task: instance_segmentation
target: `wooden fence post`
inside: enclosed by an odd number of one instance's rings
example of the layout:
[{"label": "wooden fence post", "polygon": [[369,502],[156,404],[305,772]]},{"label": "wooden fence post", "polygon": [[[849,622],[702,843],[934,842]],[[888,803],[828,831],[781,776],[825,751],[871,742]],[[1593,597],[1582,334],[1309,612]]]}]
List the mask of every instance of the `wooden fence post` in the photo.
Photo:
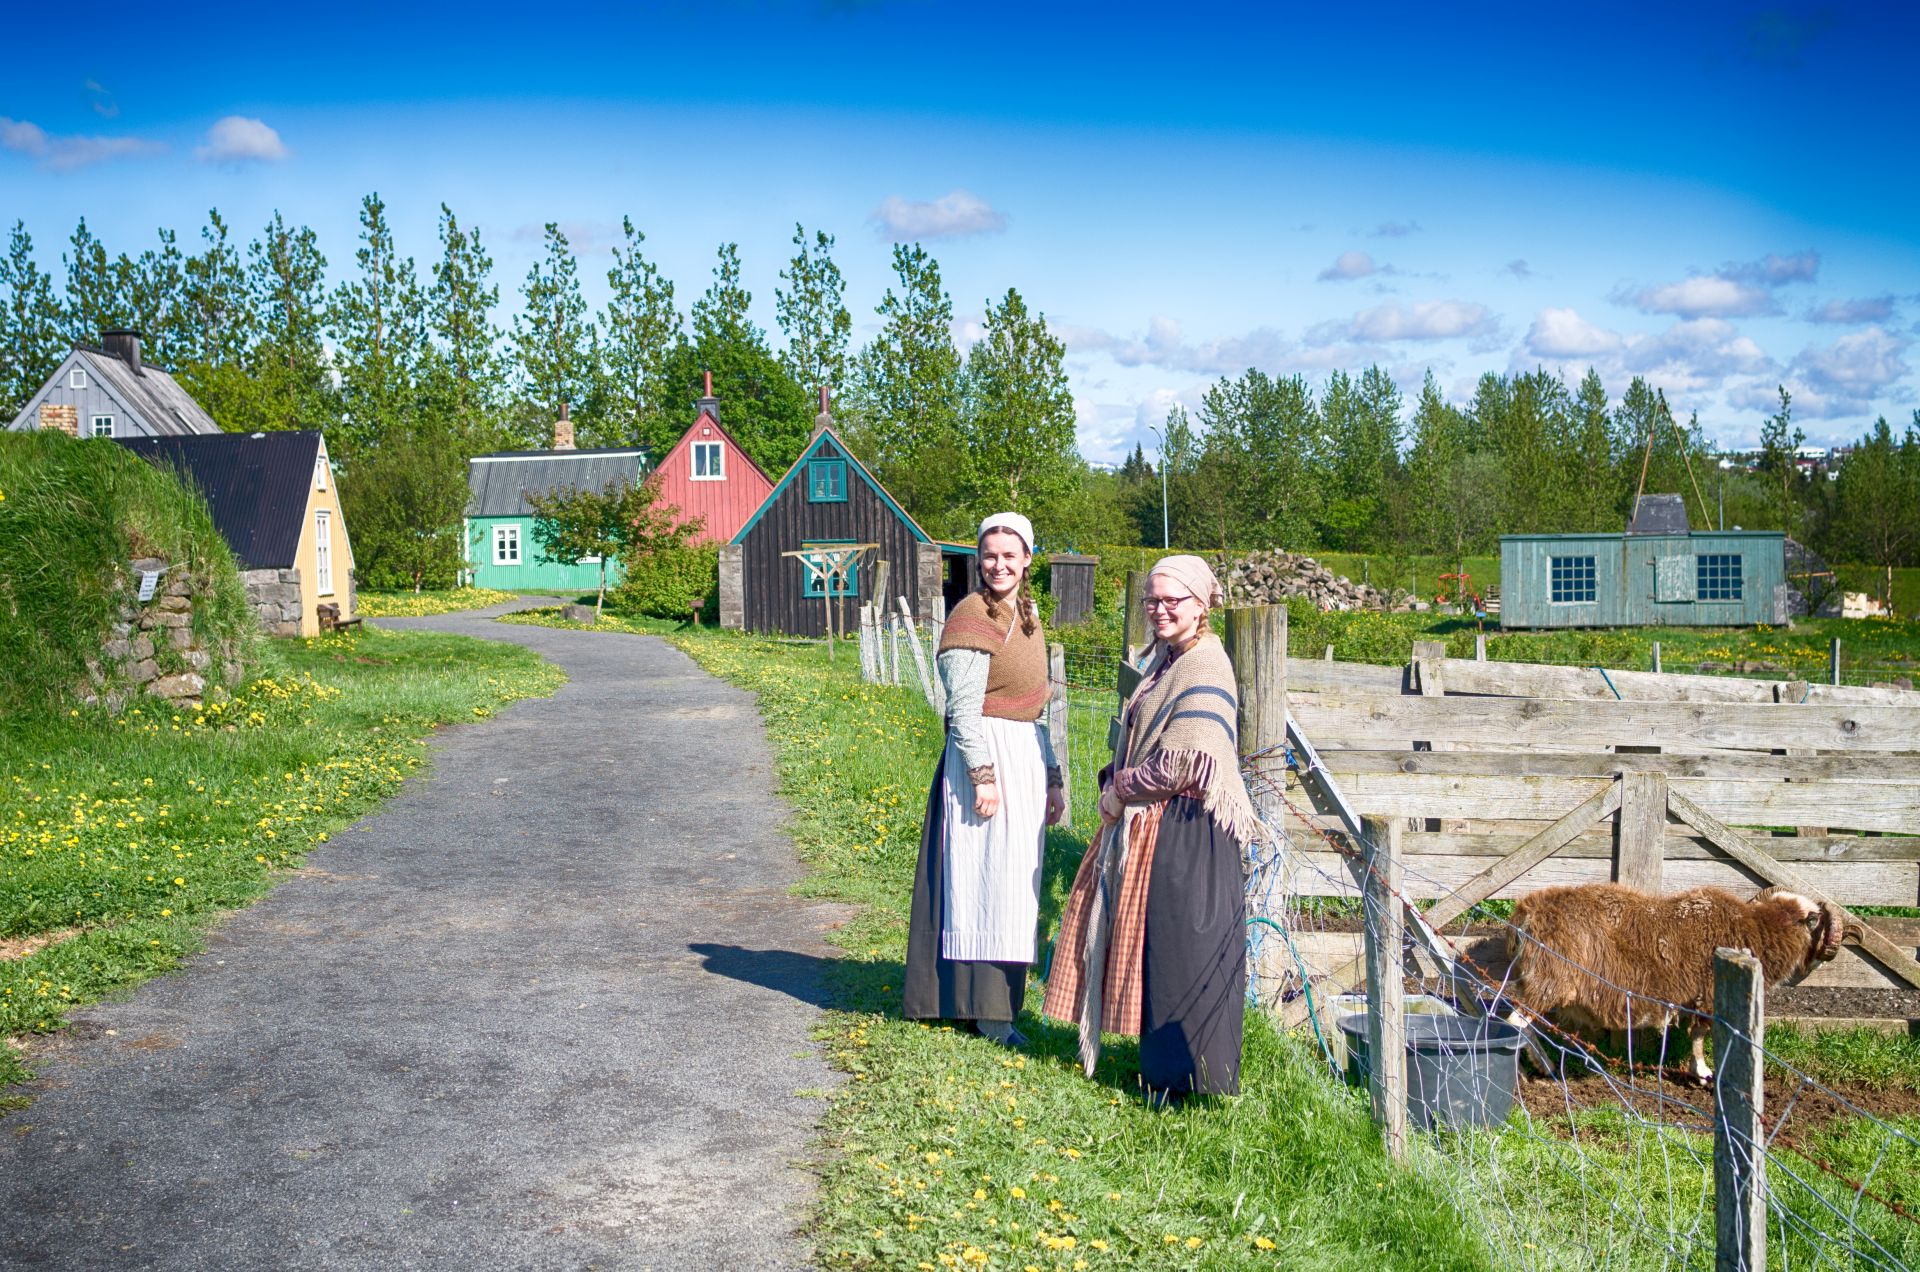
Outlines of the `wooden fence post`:
[{"label": "wooden fence post", "polygon": [[1830,648],[1830,684],[1837,686],[1841,684],[1841,638],[1837,636],[1832,638]]},{"label": "wooden fence post", "polygon": [[904,621],[896,615],[888,626],[889,634],[890,667],[889,678],[890,684],[897,686],[901,683],[900,674],[900,645],[901,631]]},{"label": "wooden fence post", "polygon": [[1657,673],[1662,673],[1662,660],[1661,645],[1659,641],[1653,641],[1651,649],[1651,671]]},{"label": "wooden fence post", "polygon": [[1069,736],[1070,714],[1065,664],[1066,660],[1064,645],[1053,641],[1048,648],[1049,690],[1048,725],[1054,760],[1061,772],[1063,795],[1066,801],[1063,823],[1071,820],[1071,781]]},{"label": "wooden fence post", "polygon": [[1335,645],[1329,642],[1325,647],[1324,654],[1324,660],[1330,662],[1335,661]]},{"label": "wooden fence post", "polygon": [[1477,631],[1475,638],[1475,661],[1487,662],[1487,652],[1486,633]]},{"label": "wooden fence post", "polygon": [[1385,1147],[1390,1158],[1403,1159],[1406,1149],[1407,1093],[1403,952],[1404,918],[1400,899],[1402,830],[1405,819],[1368,818],[1365,823],[1367,841],[1363,902],[1368,989],[1367,1004],[1370,1091],[1374,1119],[1381,1127]]},{"label": "wooden fence post", "polygon": [[1716,950],[1713,1031],[1716,1097],[1714,1152],[1716,1240],[1716,1272],[1764,1272],[1766,1265],[1766,1182],[1765,1131],[1762,1125],[1764,1019],[1762,965],[1750,952],[1722,947]]},{"label": "wooden fence post", "polygon": [[926,700],[936,714],[945,717],[944,692],[930,671],[927,658],[922,649],[917,628],[912,626],[912,615],[906,597],[900,597],[898,603],[903,624],[908,626],[907,634],[911,653]]},{"label": "wooden fence post", "polygon": [[1664,773],[1628,771],[1620,774],[1621,803],[1616,823],[1614,882],[1651,892],[1661,891],[1668,802],[1668,782]]},{"label": "wooden fence post", "polygon": [[1143,602],[1146,592],[1148,575],[1142,571],[1129,571],[1126,578],[1123,620],[1123,658],[1131,660],[1138,649],[1143,648],[1149,641]]},{"label": "wooden fence post", "polygon": [[1226,649],[1234,667],[1238,705],[1239,750],[1243,757],[1286,744],[1286,667],[1289,612],[1284,605],[1260,605],[1228,609],[1226,617]]}]

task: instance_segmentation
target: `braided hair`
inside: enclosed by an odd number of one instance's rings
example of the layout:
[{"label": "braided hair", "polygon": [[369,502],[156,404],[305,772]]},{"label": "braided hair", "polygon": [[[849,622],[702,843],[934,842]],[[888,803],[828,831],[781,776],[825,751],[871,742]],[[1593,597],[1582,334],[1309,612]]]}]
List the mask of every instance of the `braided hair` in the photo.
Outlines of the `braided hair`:
[{"label": "braided hair", "polygon": [[[1030,585],[1031,561],[1023,569],[1014,593],[1014,602],[1023,633],[1031,636],[1039,627],[1039,615],[1037,603],[1033,597]],[[977,591],[986,603],[989,616],[997,621],[1007,621],[1010,617],[1003,601],[996,598],[977,563],[976,565]]]}]

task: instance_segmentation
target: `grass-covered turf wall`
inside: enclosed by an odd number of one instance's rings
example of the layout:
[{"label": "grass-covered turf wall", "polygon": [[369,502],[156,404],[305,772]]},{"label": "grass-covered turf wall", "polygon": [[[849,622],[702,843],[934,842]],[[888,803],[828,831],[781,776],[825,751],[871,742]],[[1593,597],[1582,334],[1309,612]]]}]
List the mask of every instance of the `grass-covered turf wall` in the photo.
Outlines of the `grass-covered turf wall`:
[{"label": "grass-covered turf wall", "polygon": [[[58,432],[0,432],[0,650],[0,713],[49,708],[68,702],[85,683],[88,659],[97,657],[137,579],[127,572],[130,560],[143,557],[163,558],[188,576],[193,602],[192,627],[201,647],[234,652],[243,661],[259,636],[231,553],[200,498],[173,476],[112,443],[76,440]],[[178,653],[162,644],[154,656],[164,664]],[[211,682],[220,675],[220,658],[204,673]]]},{"label": "grass-covered turf wall", "polygon": [[[552,692],[563,679],[559,670],[519,646],[449,635],[369,630],[305,640],[263,641],[260,668],[231,701],[185,711],[139,701],[117,716],[83,707],[0,716],[0,1039],[57,1029],[71,1010],[169,968],[197,946],[201,930],[223,911],[256,898],[314,847],[391,794],[426,761],[425,738],[436,725],[485,718],[504,702]],[[0,1044],[0,1083],[21,1076],[17,1051]]]}]

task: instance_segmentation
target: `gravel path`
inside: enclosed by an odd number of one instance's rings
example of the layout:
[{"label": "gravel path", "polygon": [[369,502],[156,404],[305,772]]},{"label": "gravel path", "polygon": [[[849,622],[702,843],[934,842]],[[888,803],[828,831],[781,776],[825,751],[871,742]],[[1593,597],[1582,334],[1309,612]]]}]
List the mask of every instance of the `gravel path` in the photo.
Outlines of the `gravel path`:
[{"label": "gravel path", "polygon": [[749,1268],[806,1266],[808,1246],[796,1232],[814,1192],[805,1164],[823,1089],[834,1081],[809,1036],[820,1015],[823,932],[842,912],[786,895],[801,870],[781,829],[770,756],[751,700],[656,639],[491,624],[486,612],[382,624],[462,632],[530,645],[572,677],[553,699],[519,702],[488,722],[445,731],[430,775],[308,857],[308,868],[226,923],[182,973],[148,983],[127,1002],[89,1008],[38,1063],[31,1107],[0,1120],[0,1268]]}]

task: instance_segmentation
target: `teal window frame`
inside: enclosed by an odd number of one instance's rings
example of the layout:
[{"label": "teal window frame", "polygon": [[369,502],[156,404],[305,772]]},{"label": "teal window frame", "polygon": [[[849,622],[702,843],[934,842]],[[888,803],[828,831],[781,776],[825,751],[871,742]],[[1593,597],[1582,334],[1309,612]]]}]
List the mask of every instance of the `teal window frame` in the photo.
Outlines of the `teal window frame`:
[{"label": "teal window frame", "polygon": [[838,503],[847,501],[847,461],[843,459],[823,459],[808,461],[808,503]]},{"label": "teal window frame", "polygon": [[1696,556],[1696,599],[1705,602],[1737,602],[1743,600],[1743,568],[1742,553],[1703,553]]},{"label": "teal window frame", "polygon": [[[803,595],[808,598],[822,598],[825,594],[825,573],[816,571],[802,560],[800,564],[803,571]],[[859,592],[860,562],[856,560],[849,568],[844,585],[835,587],[834,596],[841,598],[858,598]],[[855,540],[816,540],[803,543],[803,549],[830,548],[852,544]]]},{"label": "teal window frame", "polygon": [[1591,604],[1597,601],[1597,557],[1593,555],[1549,556],[1549,604]]}]

